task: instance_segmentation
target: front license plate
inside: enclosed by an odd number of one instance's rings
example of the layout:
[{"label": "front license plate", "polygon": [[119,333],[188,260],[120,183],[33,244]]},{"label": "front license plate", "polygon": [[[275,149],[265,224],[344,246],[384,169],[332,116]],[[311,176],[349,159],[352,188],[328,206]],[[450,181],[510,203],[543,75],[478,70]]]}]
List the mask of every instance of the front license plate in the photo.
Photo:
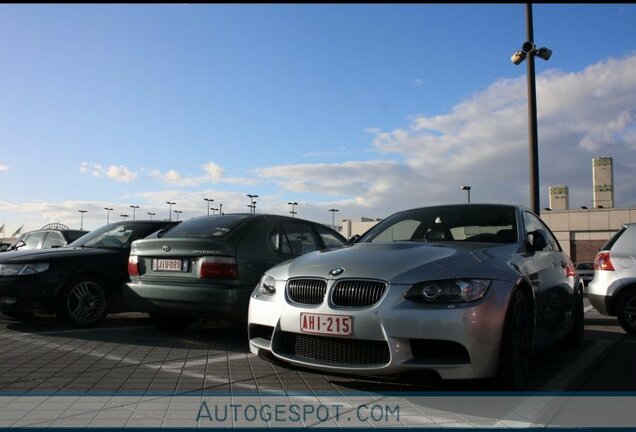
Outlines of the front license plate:
[{"label": "front license plate", "polygon": [[187,261],[179,259],[153,259],[152,263],[152,267],[153,271],[164,271],[183,272],[187,271]]},{"label": "front license plate", "polygon": [[300,331],[304,333],[310,333],[330,335],[348,336],[352,334],[352,317],[343,315],[318,314],[306,313],[300,313]]}]

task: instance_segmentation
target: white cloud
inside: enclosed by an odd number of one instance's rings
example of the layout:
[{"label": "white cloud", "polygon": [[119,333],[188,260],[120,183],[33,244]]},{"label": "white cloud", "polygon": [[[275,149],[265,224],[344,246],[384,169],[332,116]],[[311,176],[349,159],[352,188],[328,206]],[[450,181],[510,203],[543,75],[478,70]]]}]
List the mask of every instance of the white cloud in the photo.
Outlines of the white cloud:
[{"label": "white cloud", "polygon": [[[528,205],[528,137],[526,83],[525,78],[498,80],[483,91],[474,94],[454,107],[450,112],[434,116],[419,116],[407,127],[386,131],[375,128],[368,129],[374,136],[373,145],[380,154],[395,154],[402,162],[377,161],[336,164],[315,164],[285,165],[258,169],[257,173],[263,177],[276,179],[280,187],[292,192],[309,192],[348,197],[351,201],[375,206],[378,215],[387,215],[385,210],[438,203],[463,202],[466,194],[458,189],[463,184],[472,184],[472,198],[476,201],[508,202]],[[614,156],[617,204],[628,205],[636,203],[636,189],[629,186],[636,183],[629,165],[636,164],[634,153],[636,146],[636,76],[636,54],[620,59],[613,59],[593,65],[578,73],[550,71],[537,77],[538,129],[541,190],[543,205],[547,205],[547,189],[550,184],[568,184],[572,195],[571,206],[579,205],[576,200],[591,201],[591,158],[599,156]]]},{"label": "white cloud", "polygon": [[10,168],[8,166],[2,163],[0,163],[0,172],[6,171]]},{"label": "white cloud", "polygon": [[257,183],[255,179],[232,177],[224,177],[225,170],[220,166],[212,161],[202,165],[203,175],[197,176],[184,176],[172,169],[164,173],[158,170],[153,170],[148,173],[150,177],[168,185],[185,187],[190,186],[195,186],[207,183],[243,184],[248,185]]},{"label": "white cloud", "polygon": [[136,172],[132,171],[125,166],[121,165],[118,166],[112,165],[105,168],[102,165],[88,162],[83,162],[80,166],[80,172],[83,174],[90,173],[96,177],[100,177],[105,176],[118,182],[128,183],[136,179],[138,175]]}]

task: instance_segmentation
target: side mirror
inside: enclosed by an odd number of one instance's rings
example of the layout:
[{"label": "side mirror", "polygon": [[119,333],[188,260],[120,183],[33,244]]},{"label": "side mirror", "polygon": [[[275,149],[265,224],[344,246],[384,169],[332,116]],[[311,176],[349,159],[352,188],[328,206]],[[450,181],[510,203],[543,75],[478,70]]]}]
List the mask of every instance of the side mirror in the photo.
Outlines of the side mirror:
[{"label": "side mirror", "polygon": [[356,234],[349,239],[346,244],[348,245],[352,245],[356,243],[360,238],[361,236],[358,234]]},{"label": "side mirror", "polygon": [[547,239],[545,233],[541,230],[536,230],[531,232],[527,234],[527,239],[530,246],[533,251],[540,251],[546,248],[547,244]]}]

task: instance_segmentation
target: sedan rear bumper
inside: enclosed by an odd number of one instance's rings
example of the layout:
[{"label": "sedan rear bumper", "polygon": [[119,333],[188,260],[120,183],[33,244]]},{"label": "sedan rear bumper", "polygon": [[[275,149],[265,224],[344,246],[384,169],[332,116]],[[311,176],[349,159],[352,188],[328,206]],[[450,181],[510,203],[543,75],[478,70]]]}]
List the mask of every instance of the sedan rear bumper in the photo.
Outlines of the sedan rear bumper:
[{"label": "sedan rear bumper", "polygon": [[222,316],[239,320],[246,320],[250,292],[254,290],[252,286],[192,285],[157,285],[135,282],[129,282],[123,291],[125,300],[130,309],[146,312],[156,312],[169,315],[193,317],[213,317]]}]

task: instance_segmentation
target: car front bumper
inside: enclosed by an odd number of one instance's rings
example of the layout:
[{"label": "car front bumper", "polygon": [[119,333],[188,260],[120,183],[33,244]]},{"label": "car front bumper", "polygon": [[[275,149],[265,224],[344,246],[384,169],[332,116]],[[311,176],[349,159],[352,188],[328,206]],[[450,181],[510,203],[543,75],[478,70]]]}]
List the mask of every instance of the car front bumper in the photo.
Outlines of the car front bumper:
[{"label": "car front bumper", "polygon": [[57,293],[61,282],[57,278],[53,278],[40,274],[25,276],[6,276],[0,277],[0,311],[7,312],[22,312],[55,311],[57,304]]},{"label": "car front bumper", "polygon": [[[268,296],[254,293],[250,300],[248,322],[250,351],[255,354],[268,354],[293,365],[337,373],[367,375],[397,375],[420,371],[435,371],[443,379],[464,379],[487,378],[495,376],[499,360],[499,349],[512,283],[494,281],[482,300],[460,305],[426,305],[405,300],[404,295],[409,286],[389,286],[385,295],[375,306],[362,309],[332,308],[327,301],[316,307],[302,307],[283,301],[284,295]],[[299,331],[302,312],[316,314],[351,316],[353,330],[351,336],[338,336],[307,334]],[[335,352],[325,356],[324,352]],[[284,283],[280,288],[284,293]]]}]

